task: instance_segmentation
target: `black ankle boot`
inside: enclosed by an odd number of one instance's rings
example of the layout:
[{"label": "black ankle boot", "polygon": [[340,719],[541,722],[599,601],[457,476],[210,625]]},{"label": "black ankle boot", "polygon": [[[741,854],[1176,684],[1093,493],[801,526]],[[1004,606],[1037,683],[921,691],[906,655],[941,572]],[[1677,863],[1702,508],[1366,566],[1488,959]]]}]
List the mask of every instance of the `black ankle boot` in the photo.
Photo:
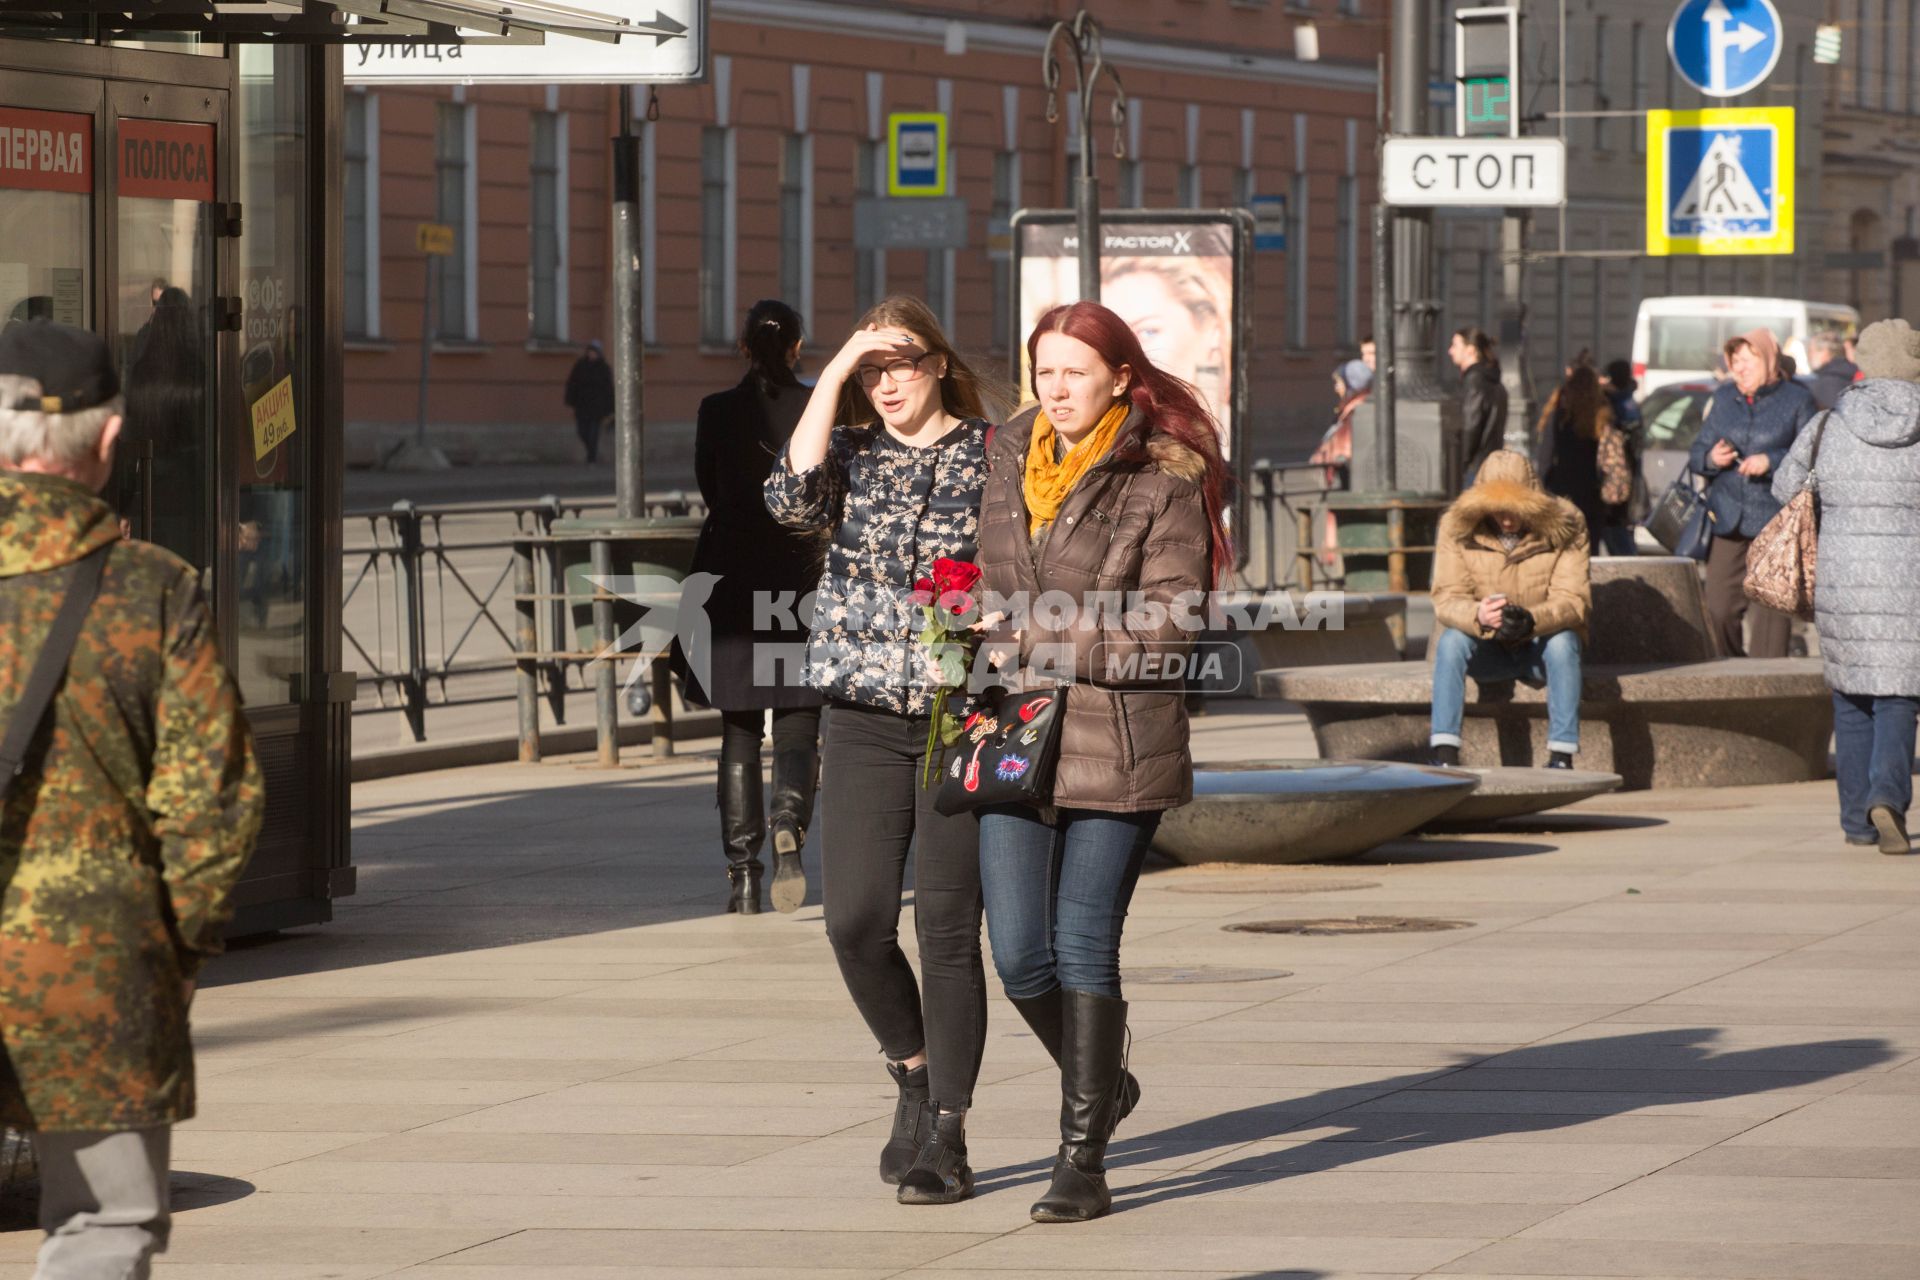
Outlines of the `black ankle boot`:
[{"label": "black ankle boot", "polygon": [[768,812],[773,854],[772,902],[776,910],[786,914],[797,910],[804,902],[808,887],[801,857],[812,812],[818,777],[818,752],[807,749],[777,751],[773,760],[773,789]]},{"label": "black ankle boot", "polygon": [[731,890],[727,909],[730,913],[757,914],[761,911],[760,888],[763,867],[758,858],[765,833],[762,781],[758,762],[729,761],[723,758],[719,768],[719,798],[723,839],[728,861],[728,874]]},{"label": "black ankle boot", "polygon": [[1044,1223],[1083,1222],[1109,1213],[1112,1201],[1105,1177],[1104,1155],[1115,1122],[1117,1086],[1123,1067],[1127,1004],[1122,1000],[1076,991],[1064,991],[1063,1010],[1061,1142],[1049,1192],[1031,1207],[1032,1220]]},{"label": "black ankle boot", "polygon": [[1560,770],[1572,770],[1574,766],[1574,758],[1571,753],[1560,751],[1551,751],[1546,768]]},{"label": "black ankle boot", "polygon": [[918,1156],[923,1134],[923,1116],[928,1100],[928,1071],[925,1064],[909,1070],[894,1062],[888,1062],[887,1069],[898,1087],[898,1097],[891,1135],[880,1156],[880,1176],[884,1183],[897,1185]]},{"label": "black ankle boot", "polygon": [[956,1203],[971,1196],[974,1184],[972,1172],[967,1162],[964,1110],[946,1111],[931,1105],[932,1127],[912,1166],[902,1178],[897,1196],[899,1203],[914,1205],[939,1205]]},{"label": "black ankle boot", "polygon": [[1438,744],[1430,748],[1429,764],[1438,767],[1458,767],[1460,763],[1459,746],[1451,744]]},{"label": "black ankle boot", "polygon": [[[1008,998],[1057,1066],[1062,1062],[1062,991],[1057,987],[1043,995],[1029,998]],[[1124,1120],[1135,1108],[1142,1094],[1142,1088],[1137,1078],[1124,1068],[1124,1060],[1117,1087],[1115,1125]]]}]

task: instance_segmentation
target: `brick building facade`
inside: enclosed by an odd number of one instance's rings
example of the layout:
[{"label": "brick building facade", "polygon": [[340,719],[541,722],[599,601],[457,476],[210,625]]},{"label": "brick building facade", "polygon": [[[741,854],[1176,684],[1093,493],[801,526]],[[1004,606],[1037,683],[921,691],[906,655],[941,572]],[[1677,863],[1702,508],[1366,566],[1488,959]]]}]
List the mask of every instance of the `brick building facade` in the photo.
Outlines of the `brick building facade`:
[{"label": "brick building facade", "polygon": [[[1039,58],[1049,24],[1076,5],[949,0],[936,16],[883,3],[712,0],[710,83],[659,90],[657,122],[643,121],[649,487],[690,480],[689,425],[699,398],[738,379],[731,341],[744,309],[761,296],[783,296],[807,315],[816,367],[865,306],[890,290],[920,294],[948,319],[958,345],[1003,370],[1010,342],[1007,265],[991,243],[1013,209],[1066,206],[1075,157],[1067,103],[1049,124]],[[605,87],[406,87],[348,88],[346,157],[349,460],[366,466],[414,420],[425,270],[413,238],[418,222],[453,222],[461,243],[438,284],[429,423],[456,458],[578,458],[560,388],[582,344],[609,335],[609,136],[617,131],[618,92]],[[1114,160],[1103,88],[1097,134],[1105,205],[1179,208],[1244,205],[1256,194],[1287,195],[1290,251],[1254,255],[1249,456],[1301,455],[1332,415],[1328,373],[1371,325],[1368,208],[1374,188],[1375,57],[1385,44],[1384,0],[1114,0],[1094,7],[1130,101],[1126,162]],[[880,186],[888,112],[946,110],[956,193],[969,202],[969,246],[955,251],[863,253],[852,249],[852,202]],[[1312,24],[1321,57],[1296,59],[1296,27]]]}]

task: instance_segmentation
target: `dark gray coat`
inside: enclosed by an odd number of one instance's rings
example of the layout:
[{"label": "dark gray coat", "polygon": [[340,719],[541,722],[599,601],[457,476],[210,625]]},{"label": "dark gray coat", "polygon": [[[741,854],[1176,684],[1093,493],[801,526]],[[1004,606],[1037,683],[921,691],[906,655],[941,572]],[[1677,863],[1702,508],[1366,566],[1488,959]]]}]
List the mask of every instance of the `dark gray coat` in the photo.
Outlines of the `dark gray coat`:
[{"label": "dark gray coat", "polygon": [[1818,428],[1804,431],[1776,475],[1772,495],[1784,503],[1803,488],[1819,435],[1816,484],[1821,512],[1815,599],[1817,623],[1829,686],[1847,694],[1920,697],[1920,384],[1889,378],[1855,383]]}]

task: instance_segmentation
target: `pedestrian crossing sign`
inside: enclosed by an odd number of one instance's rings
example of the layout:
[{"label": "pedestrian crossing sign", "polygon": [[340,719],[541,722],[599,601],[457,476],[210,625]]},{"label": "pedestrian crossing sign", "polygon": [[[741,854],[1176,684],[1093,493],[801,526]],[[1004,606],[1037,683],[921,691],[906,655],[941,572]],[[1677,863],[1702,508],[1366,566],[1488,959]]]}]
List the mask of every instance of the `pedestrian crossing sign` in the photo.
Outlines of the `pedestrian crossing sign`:
[{"label": "pedestrian crossing sign", "polygon": [[1794,246],[1795,110],[1770,107],[1648,112],[1647,213],[1647,254],[1652,255],[1703,255],[1792,254]]}]

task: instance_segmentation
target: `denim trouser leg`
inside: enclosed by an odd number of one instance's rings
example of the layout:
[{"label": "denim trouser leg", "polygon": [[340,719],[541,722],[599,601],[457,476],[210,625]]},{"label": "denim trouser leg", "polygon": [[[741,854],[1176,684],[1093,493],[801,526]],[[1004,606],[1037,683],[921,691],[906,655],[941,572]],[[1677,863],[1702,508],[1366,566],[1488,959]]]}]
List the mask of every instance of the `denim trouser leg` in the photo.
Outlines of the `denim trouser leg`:
[{"label": "denim trouser leg", "polygon": [[1431,744],[1459,746],[1464,713],[1465,680],[1469,675],[1479,682],[1522,680],[1547,684],[1550,750],[1572,754],[1579,750],[1579,707],[1582,685],[1582,647],[1577,633],[1565,631],[1512,648],[1492,639],[1476,639],[1449,627],[1438,634],[1433,676]]},{"label": "denim trouser leg", "polygon": [[1084,810],[1060,810],[1058,828],[1046,826],[1034,811],[1017,805],[983,809],[979,823],[982,884],[994,964],[1010,997],[1032,999],[1057,987],[1115,998],[1121,997],[1118,951],[1126,914],[1159,813],[1115,814]]},{"label": "denim trouser leg", "polygon": [[1579,708],[1582,689],[1582,648],[1578,634],[1571,631],[1561,631],[1543,641],[1533,641],[1532,661],[1544,670],[1548,696],[1549,726],[1548,750],[1574,754],[1579,750]]},{"label": "denim trouser leg", "polygon": [[1920,699],[1847,694],[1834,690],[1836,778],[1843,832],[1855,840],[1866,840],[1876,835],[1867,815],[1872,807],[1885,804],[1904,816],[1912,803],[1912,771],[1916,729],[1916,708],[1920,708]]}]

